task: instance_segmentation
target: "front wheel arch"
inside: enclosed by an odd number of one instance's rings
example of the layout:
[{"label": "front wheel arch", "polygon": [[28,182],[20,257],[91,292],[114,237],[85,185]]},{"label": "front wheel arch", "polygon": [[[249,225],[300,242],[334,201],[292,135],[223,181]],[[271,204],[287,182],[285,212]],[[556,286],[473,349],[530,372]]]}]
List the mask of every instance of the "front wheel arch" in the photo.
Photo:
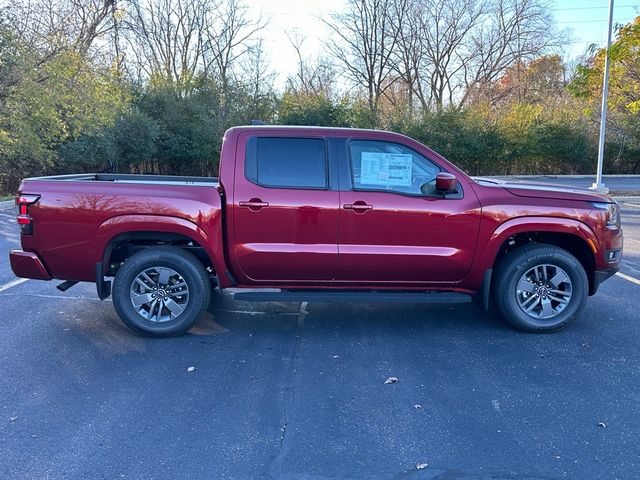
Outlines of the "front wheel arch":
[{"label": "front wheel arch", "polygon": [[502,242],[497,253],[492,267],[493,269],[492,276],[495,274],[496,270],[507,255],[515,249],[527,245],[546,245],[558,247],[568,252],[579,260],[586,273],[589,285],[589,295],[593,295],[596,290],[595,272],[596,268],[594,253],[585,240],[581,237],[577,235],[563,232],[539,231],[534,231],[530,232],[523,232],[512,235]]}]

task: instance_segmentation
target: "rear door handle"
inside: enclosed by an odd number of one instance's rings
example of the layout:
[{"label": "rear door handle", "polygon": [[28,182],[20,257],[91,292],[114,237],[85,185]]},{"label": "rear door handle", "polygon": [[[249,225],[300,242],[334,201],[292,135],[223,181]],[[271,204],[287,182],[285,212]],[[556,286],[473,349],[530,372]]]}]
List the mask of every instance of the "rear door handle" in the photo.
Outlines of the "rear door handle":
[{"label": "rear door handle", "polygon": [[240,207],[248,208],[253,211],[257,211],[261,209],[269,206],[269,202],[265,202],[258,198],[253,198],[247,201],[238,201],[239,208]]},{"label": "rear door handle", "polygon": [[373,210],[373,205],[366,204],[364,201],[356,201],[355,203],[351,204],[345,204],[344,203],[343,208],[347,210],[352,210],[357,213],[364,213],[369,210]]}]

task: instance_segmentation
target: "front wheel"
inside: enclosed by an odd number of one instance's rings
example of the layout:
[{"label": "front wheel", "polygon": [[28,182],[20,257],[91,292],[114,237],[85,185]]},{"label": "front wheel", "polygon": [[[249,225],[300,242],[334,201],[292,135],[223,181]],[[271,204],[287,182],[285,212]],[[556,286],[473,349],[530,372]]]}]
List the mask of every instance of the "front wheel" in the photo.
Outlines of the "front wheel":
[{"label": "front wheel", "polygon": [[508,254],[497,266],[493,291],[495,304],[502,315],[518,329],[531,332],[547,332],[559,330],[567,326],[578,314],[585,304],[588,294],[588,279],[582,264],[566,250],[553,246],[538,244],[533,244],[517,248]]},{"label": "front wheel", "polygon": [[130,257],[116,273],[112,294],[115,309],[122,321],[130,328],[139,333],[159,337],[179,335],[192,327],[209,304],[211,286],[207,273],[197,258],[188,252],[178,248],[162,246],[145,249]]}]

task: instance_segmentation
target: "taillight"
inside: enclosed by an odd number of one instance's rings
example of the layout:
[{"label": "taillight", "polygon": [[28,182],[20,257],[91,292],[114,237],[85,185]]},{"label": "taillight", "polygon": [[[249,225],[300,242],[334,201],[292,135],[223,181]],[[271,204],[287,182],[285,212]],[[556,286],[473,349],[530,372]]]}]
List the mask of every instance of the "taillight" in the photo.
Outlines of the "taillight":
[{"label": "taillight", "polygon": [[33,234],[33,220],[29,214],[29,207],[39,199],[39,195],[31,195],[23,194],[16,197],[16,213],[17,221],[20,227],[21,234],[28,235]]}]

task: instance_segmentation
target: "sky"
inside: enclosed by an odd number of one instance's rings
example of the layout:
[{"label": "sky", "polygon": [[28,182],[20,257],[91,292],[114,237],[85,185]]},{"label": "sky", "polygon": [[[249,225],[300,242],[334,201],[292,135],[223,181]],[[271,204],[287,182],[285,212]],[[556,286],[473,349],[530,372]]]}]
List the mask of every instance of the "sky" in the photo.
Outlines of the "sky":
[{"label": "sky", "polygon": [[[295,72],[297,59],[288,39],[287,32],[306,37],[303,47],[304,53],[313,57],[322,52],[322,41],[327,39],[328,31],[322,20],[329,20],[331,12],[343,10],[346,0],[247,0],[247,4],[255,16],[262,12],[263,18],[269,18],[268,26],[259,34],[263,38],[265,49],[271,60],[273,67],[279,74],[275,86],[283,86],[287,75]],[[567,60],[577,57],[584,53],[590,44],[602,46],[606,43],[608,14],[608,0],[554,0],[552,4],[552,11],[556,19],[558,28],[571,30],[572,42],[563,49],[562,54]],[[614,7],[614,23],[626,23],[640,14],[640,0],[618,0]]]},{"label": "sky", "polygon": [[[571,46],[567,49],[570,56],[575,57],[584,53],[590,44],[605,45],[607,38],[609,1],[605,0],[556,0],[553,7],[553,13],[560,29],[571,29],[574,37]],[[614,5],[614,25],[618,23],[625,24],[640,14],[640,0],[618,0]]]}]

